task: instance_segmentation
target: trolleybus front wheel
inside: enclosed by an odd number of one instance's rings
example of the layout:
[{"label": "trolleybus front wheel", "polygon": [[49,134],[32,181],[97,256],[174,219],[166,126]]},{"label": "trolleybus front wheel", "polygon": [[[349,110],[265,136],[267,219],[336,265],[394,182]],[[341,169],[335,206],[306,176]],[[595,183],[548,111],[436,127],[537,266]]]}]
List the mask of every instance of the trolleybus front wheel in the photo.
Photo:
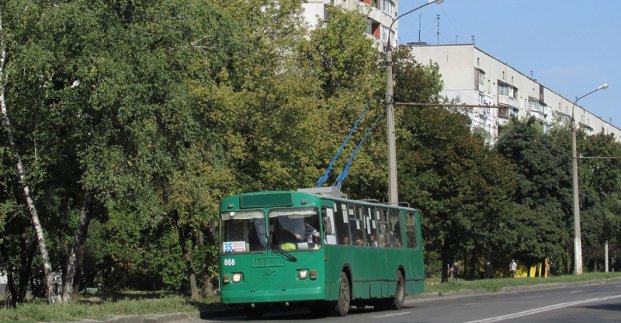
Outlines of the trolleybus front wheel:
[{"label": "trolleybus front wheel", "polygon": [[351,296],[350,291],[349,280],[345,272],[341,272],[340,277],[339,297],[337,301],[332,310],[332,314],[338,316],[346,316],[349,311],[351,303]]}]

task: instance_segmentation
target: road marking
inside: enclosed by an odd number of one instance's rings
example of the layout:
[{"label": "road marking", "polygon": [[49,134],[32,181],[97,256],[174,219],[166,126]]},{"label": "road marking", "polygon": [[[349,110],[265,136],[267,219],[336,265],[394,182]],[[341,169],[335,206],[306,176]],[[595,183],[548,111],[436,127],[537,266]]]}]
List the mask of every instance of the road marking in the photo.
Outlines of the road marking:
[{"label": "road marking", "polygon": [[480,323],[497,322],[516,318],[535,314],[553,310],[581,304],[596,302],[601,301],[618,298],[621,298],[621,295],[616,295],[614,296],[602,297],[570,302],[556,304],[534,309],[524,311],[505,315],[494,317],[479,320],[464,322],[465,323]]},{"label": "road marking", "polygon": [[379,316],[372,317],[375,318],[383,318],[397,316],[406,315],[412,313],[410,312],[400,312],[402,313],[391,314]]}]

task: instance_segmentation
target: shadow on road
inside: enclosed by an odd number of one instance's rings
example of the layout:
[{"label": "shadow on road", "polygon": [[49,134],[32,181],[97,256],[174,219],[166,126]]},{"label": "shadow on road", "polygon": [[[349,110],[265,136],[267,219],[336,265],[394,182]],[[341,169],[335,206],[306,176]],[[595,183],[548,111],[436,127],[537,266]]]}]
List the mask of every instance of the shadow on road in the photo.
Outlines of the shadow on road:
[{"label": "shadow on road", "polygon": [[621,304],[617,303],[610,303],[608,304],[598,304],[594,305],[580,306],[580,308],[598,310],[612,311],[616,311],[621,312]]},{"label": "shadow on road", "polygon": [[[262,317],[256,320],[284,321],[297,320],[324,320],[331,317],[320,314],[311,311],[307,305],[299,305],[295,304],[290,306],[280,305],[275,305],[266,310]],[[206,306],[200,310],[200,319],[216,319],[223,321],[237,321],[246,319],[243,308],[239,307],[225,307],[220,305],[218,306]],[[363,314],[373,312],[381,313],[386,312],[393,312],[389,310],[384,311],[375,309],[368,306],[366,307],[352,307],[349,312],[348,316],[354,316],[358,314]]]}]

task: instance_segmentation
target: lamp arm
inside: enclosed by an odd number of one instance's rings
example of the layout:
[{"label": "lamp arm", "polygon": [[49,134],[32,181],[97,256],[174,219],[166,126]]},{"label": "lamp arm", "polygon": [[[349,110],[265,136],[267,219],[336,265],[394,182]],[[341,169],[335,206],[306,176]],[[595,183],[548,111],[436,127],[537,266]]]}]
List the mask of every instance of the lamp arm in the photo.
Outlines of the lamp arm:
[{"label": "lamp arm", "polygon": [[429,5],[438,2],[439,4],[439,1],[435,1],[433,2],[428,2],[415,8],[408,11],[400,15],[393,19],[388,29],[388,34],[387,49],[390,49],[390,32],[395,22],[402,17],[407,15],[413,12]]}]

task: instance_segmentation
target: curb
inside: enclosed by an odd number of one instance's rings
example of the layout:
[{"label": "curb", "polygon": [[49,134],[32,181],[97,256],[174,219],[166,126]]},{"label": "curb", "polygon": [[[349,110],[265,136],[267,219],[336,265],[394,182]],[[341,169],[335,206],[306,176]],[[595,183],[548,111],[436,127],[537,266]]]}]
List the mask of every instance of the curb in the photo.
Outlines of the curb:
[{"label": "curb", "polygon": [[143,315],[131,315],[115,316],[107,319],[101,320],[87,319],[78,321],[76,322],[83,323],[163,323],[183,321],[192,320],[198,317],[198,312],[194,313],[185,313],[180,312],[176,313],[157,314]]}]

